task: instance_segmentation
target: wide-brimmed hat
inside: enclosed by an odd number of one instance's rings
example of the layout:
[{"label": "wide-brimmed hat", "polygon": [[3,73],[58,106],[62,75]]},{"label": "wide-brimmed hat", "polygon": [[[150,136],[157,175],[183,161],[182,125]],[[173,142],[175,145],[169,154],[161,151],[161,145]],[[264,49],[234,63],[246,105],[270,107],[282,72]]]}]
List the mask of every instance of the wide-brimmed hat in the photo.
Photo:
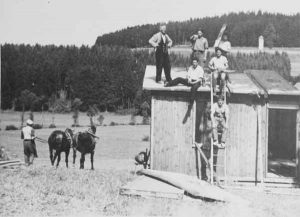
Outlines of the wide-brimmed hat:
[{"label": "wide-brimmed hat", "polygon": [[30,119],[29,119],[26,121],[27,125],[33,125],[33,121]]}]

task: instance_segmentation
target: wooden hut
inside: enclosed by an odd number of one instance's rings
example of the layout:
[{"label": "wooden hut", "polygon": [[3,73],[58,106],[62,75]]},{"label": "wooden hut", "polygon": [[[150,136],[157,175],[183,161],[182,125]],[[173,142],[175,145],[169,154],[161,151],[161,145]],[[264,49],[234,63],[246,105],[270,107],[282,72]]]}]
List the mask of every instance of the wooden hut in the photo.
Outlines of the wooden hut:
[{"label": "wooden hut", "polygon": [[[297,179],[300,180],[300,99],[300,92],[286,81],[277,73],[270,71],[249,70],[242,73],[234,73],[230,74],[232,82],[230,86],[231,96],[227,101],[230,110],[229,127],[225,149],[216,150],[215,155],[216,172],[219,178],[228,181],[284,183],[297,183]],[[151,91],[151,168],[157,170],[178,172],[200,177],[201,158],[194,146],[195,141],[210,145],[210,134],[206,111],[210,105],[210,87],[206,86],[198,88],[196,100],[191,111],[188,111],[188,103],[190,88],[179,85],[175,87],[166,87],[155,82],[156,66],[147,66],[144,78],[143,89]],[[175,68],[172,71],[172,77],[185,77],[186,73],[183,69]],[[289,172],[280,170],[290,170],[295,172]]]}]

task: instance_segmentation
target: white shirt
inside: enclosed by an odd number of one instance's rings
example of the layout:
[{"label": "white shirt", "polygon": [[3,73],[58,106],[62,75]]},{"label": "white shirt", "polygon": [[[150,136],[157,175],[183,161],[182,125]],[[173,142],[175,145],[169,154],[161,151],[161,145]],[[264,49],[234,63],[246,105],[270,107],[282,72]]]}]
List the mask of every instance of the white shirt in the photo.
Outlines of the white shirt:
[{"label": "white shirt", "polygon": [[187,75],[188,80],[198,80],[204,77],[204,71],[202,67],[198,65],[195,69],[193,66],[191,66],[189,67]]},{"label": "white shirt", "polygon": [[167,42],[166,41],[166,37],[163,33],[162,35],[163,43]]},{"label": "white shirt", "polygon": [[25,140],[30,140],[34,138],[34,129],[30,126],[25,126],[27,127],[23,127],[22,132]]},{"label": "white shirt", "polygon": [[216,57],[216,56],[211,59],[209,63],[209,67],[213,69],[227,69],[228,67],[228,62],[226,57],[221,55],[220,57]]},{"label": "white shirt", "polygon": [[231,43],[228,41],[220,41],[219,46],[218,47],[224,51],[227,52],[229,52],[231,48]]}]

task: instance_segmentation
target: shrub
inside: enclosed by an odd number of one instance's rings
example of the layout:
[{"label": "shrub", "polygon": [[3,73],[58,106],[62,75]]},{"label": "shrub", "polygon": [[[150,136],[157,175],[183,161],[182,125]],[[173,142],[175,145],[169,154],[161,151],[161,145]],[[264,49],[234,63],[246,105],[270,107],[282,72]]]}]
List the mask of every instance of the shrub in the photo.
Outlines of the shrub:
[{"label": "shrub", "polygon": [[5,129],[8,131],[9,130],[19,130],[19,128],[14,125],[7,125]]},{"label": "shrub", "polygon": [[56,128],[56,125],[53,123],[52,122],[49,126],[49,128]]},{"label": "shrub", "polygon": [[142,141],[149,141],[150,139],[150,137],[148,136],[144,136],[142,139]]},{"label": "shrub", "polygon": [[43,125],[39,124],[33,124],[32,128],[33,126],[33,129],[42,129],[43,127]]},{"label": "shrub", "polygon": [[113,121],[110,123],[110,126],[115,126],[119,125],[119,124]]},{"label": "shrub", "polygon": [[103,127],[106,127],[108,125],[104,124],[103,123]]},{"label": "shrub", "polygon": [[134,122],[129,122],[129,125],[136,125],[136,123]]},{"label": "shrub", "polygon": [[80,127],[80,125],[78,124],[72,124],[71,127]]},{"label": "shrub", "polygon": [[100,127],[102,125],[104,120],[104,117],[101,113],[97,119],[99,123]]}]

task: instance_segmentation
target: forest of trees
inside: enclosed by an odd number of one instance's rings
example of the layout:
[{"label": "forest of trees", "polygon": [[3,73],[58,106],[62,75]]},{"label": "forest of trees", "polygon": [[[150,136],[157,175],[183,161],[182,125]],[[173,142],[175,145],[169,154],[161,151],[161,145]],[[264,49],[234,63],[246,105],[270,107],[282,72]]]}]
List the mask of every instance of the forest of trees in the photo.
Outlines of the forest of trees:
[{"label": "forest of trees", "polygon": [[[293,15],[289,15],[266,13],[259,11],[257,13],[253,12],[243,13],[245,12],[235,13],[230,13],[225,15],[212,17],[198,18],[180,22],[169,22],[167,25],[167,31],[174,42],[174,44],[187,44],[191,35],[197,32],[199,28],[203,29],[205,36],[208,40],[209,46],[213,46],[214,41],[218,34],[222,24],[227,23],[227,28],[226,32],[229,34],[229,38],[233,46],[258,46],[258,37],[262,34],[265,38],[265,44],[269,47],[300,47],[300,13]],[[145,25],[131,27],[111,33],[99,36],[96,41],[96,45],[119,45],[131,48],[143,47],[148,46],[148,41],[151,36],[158,31],[158,24],[149,24]]]},{"label": "forest of trees", "polygon": [[[150,100],[149,93],[142,90],[142,83],[146,65],[155,64],[155,56],[153,51],[148,49],[131,49],[120,46],[96,46],[90,47],[60,46],[20,45],[6,44],[2,46],[2,63],[1,67],[2,75],[1,84],[2,90],[2,109],[27,110],[46,110],[55,104],[55,101],[60,100],[59,95],[63,89],[67,94],[68,104],[72,104],[72,101],[80,100],[80,111],[86,111],[91,107],[96,107],[101,111],[114,111],[117,109],[138,108],[145,102]],[[241,72],[245,69],[271,69],[277,71],[289,80],[290,77],[290,62],[286,53],[281,54],[277,53],[273,54],[264,53],[250,54],[239,54],[228,57],[231,69],[235,69]],[[179,54],[170,53],[170,60],[173,67],[177,66],[186,68],[190,63],[190,58]],[[62,109],[56,112],[70,111]],[[64,102],[57,101],[59,104]]]}]

